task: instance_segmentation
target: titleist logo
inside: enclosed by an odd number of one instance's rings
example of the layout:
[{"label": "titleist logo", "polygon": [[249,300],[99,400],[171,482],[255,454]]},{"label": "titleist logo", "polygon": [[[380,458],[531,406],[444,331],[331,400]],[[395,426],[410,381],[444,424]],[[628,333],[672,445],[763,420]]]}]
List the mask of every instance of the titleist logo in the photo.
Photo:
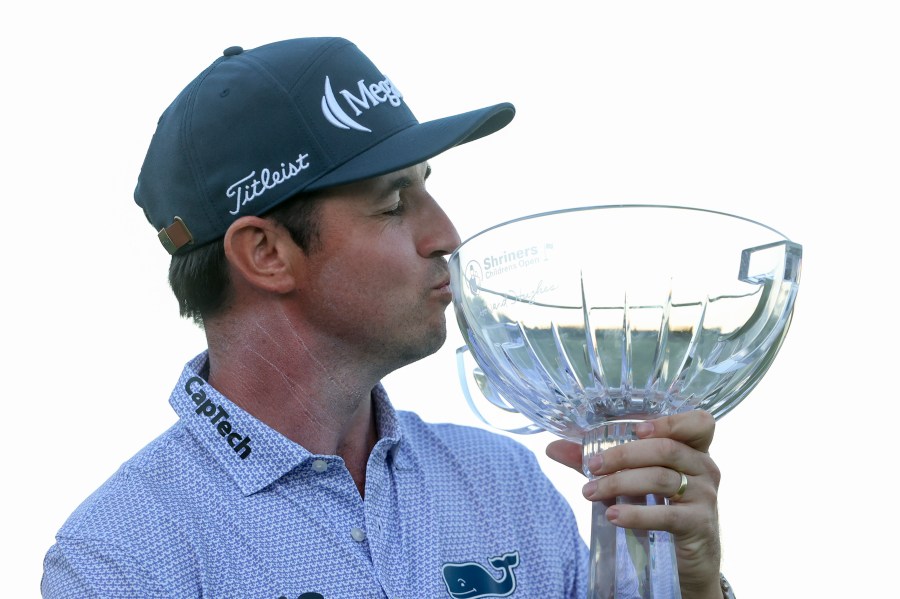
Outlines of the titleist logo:
[{"label": "titleist logo", "polygon": [[228,212],[233,215],[237,215],[240,211],[242,206],[252,201],[265,193],[297,175],[310,166],[308,160],[309,154],[300,153],[296,159],[288,163],[281,163],[281,170],[271,170],[265,167],[260,171],[258,178],[255,170],[228,187],[225,195],[235,201],[235,209]]}]

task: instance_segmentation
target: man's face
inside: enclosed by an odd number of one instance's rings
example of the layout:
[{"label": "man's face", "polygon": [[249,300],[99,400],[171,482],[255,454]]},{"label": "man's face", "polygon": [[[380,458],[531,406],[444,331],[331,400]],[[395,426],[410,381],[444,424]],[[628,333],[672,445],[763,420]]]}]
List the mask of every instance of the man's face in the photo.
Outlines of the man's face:
[{"label": "man's face", "polygon": [[453,224],[424,187],[431,168],[425,163],[389,174],[329,190],[318,200],[318,239],[304,260],[299,295],[308,323],[337,346],[348,360],[359,360],[384,374],[435,352],[446,339],[445,311],[451,300],[446,256],[461,243]]}]

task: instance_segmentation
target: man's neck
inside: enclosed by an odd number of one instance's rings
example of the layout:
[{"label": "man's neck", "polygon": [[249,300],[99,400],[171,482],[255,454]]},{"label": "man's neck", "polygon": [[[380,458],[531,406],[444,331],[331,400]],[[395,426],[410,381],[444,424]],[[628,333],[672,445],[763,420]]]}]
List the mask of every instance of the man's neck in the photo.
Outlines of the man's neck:
[{"label": "man's neck", "polygon": [[[364,495],[366,463],[378,438],[371,390],[379,381],[360,376],[360,370],[334,356],[308,347],[292,348],[286,342],[270,339],[265,343],[243,336],[237,339],[210,339],[210,368],[209,383],[237,405],[273,429],[315,454],[340,456],[344,461],[360,492]],[[260,349],[273,348],[268,353]]]}]

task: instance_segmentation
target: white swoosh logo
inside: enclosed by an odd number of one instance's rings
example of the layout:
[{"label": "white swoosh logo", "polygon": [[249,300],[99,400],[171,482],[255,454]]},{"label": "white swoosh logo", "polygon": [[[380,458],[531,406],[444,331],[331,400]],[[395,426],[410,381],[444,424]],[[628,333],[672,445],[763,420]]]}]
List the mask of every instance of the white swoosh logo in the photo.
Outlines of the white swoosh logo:
[{"label": "white swoosh logo", "polygon": [[324,95],[321,102],[322,111],[327,120],[336,127],[343,129],[353,129],[366,132],[371,132],[371,130],[354,121],[339,105],[334,94],[331,86],[329,77],[326,75]]}]

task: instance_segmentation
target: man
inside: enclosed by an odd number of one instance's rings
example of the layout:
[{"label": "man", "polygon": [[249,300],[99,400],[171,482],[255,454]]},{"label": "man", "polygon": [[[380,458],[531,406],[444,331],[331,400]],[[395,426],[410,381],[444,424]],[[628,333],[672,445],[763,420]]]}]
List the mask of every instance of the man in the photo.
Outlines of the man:
[{"label": "man", "polygon": [[[178,96],[159,120],[134,195],[171,257],[170,282],[183,314],[203,325],[210,349],[188,363],[169,400],[181,420],[133,458],[74,512],[46,557],[42,589],[46,597],[521,597],[584,597],[588,557],[567,504],[543,476],[531,453],[509,439],[466,427],[425,424],[413,414],[394,411],[379,381],[388,373],[438,350],[446,335],[445,311],[451,299],[446,258],[461,242],[455,229],[426,188],[430,158],[453,146],[493,133],[511,122],[515,109],[506,103],[419,125],[396,87],[351,42],[333,37],[277,42],[249,51],[231,47]],[[584,494],[592,500],[654,492],[678,498],[671,506],[653,508],[611,507],[607,516],[618,525],[670,530],[677,535],[679,573],[685,597],[720,597],[715,506],[718,471],[706,452],[713,435],[712,418],[699,413],[654,421],[642,435],[648,438],[608,452],[592,471],[611,475],[587,484]],[[555,458],[580,470],[580,448],[560,440],[547,450]]]}]

